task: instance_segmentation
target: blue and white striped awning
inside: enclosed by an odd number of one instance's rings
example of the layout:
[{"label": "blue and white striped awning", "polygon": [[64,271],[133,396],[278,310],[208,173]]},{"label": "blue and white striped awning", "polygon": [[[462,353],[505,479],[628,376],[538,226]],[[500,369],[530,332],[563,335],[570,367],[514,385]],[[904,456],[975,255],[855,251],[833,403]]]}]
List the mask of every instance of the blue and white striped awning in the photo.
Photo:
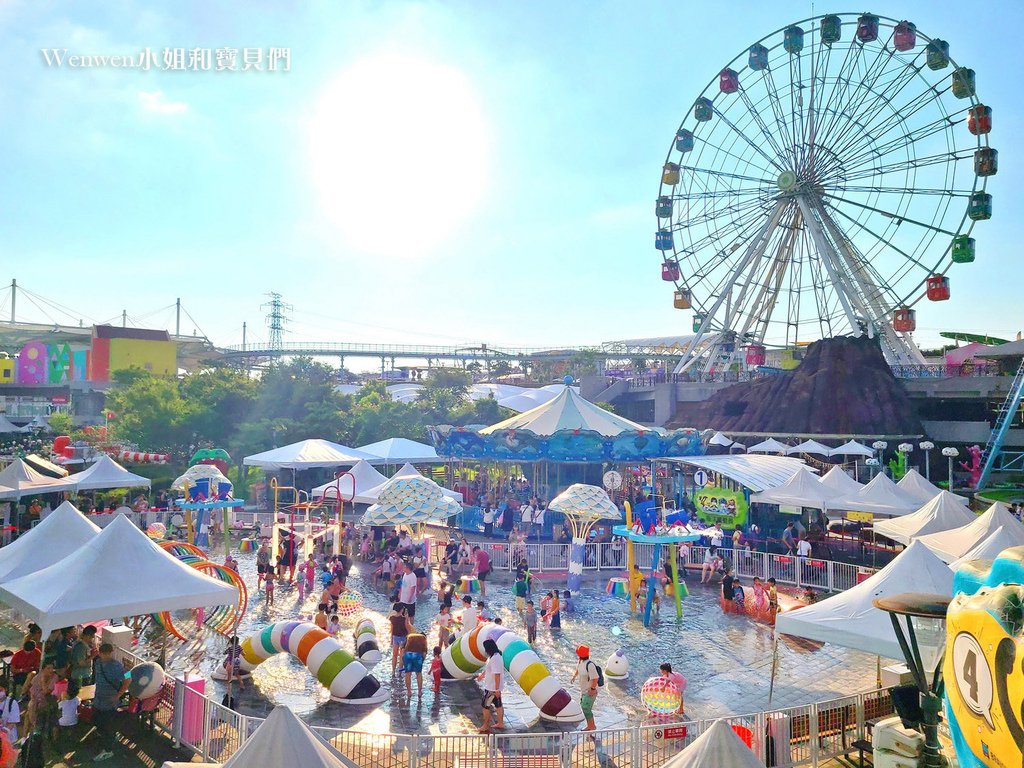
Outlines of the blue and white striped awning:
[{"label": "blue and white striped awning", "polygon": [[784,484],[802,467],[807,467],[802,459],[769,455],[746,454],[748,455],[721,455],[658,459],[669,463],[683,464],[720,474],[756,492],[778,487]]}]

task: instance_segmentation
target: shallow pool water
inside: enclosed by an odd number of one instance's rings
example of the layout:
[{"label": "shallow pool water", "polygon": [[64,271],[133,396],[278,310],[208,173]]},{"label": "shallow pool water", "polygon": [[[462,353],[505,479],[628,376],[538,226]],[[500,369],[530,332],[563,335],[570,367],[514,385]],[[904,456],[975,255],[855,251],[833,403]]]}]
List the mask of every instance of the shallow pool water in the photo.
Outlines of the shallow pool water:
[{"label": "shallow pool water", "polygon": [[[718,587],[700,586],[692,573],[688,580],[691,595],[683,600],[683,619],[677,622],[673,603],[665,601],[660,618],[648,629],[629,614],[628,601],[604,593],[606,572],[601,581],[586,582],[582,594],[573,598],[575,613],[563,615],[561,631],[539,626],[536,651],[562,685],[576,697],[579,690],[569,682],[575,667],[575,647],[588,644],[593,659],[602,665],[616,649],[623,648],[632,666],[627,681],[608,681],[600,691],[595,711],[599,728],[638,723],[647,716],[638,698],[641,686],[666,660],[687,678],[686,715],[695,718],[740,714],[767,708],[775,641],[771,627],[742,616],[724,614],[718,604]],[[362,595],[365,615],[375,621],[384,658],[372,671],[391,696],[377,708],[331,702],[327,692],[297,659],[283,653],[259,665],[250,683],[237,696],[237,709],[246,714],[263,716],[275,705],[283,703],[310,723],[374,731],[453,733],[475,730],[480,720],[480,688],[472,681],[446,681],[436,696],[428,677],[421,697],[414,686],[410,703],[398,676],[392,679],[385,617],[389,608],[386,595],[369,582],[370,565],[356,563],[347,586]],[[771,704],[773,708],[819,701],[873,687],[876,676],[876,658],[833,646],[815,647],[784,640],[778,642],[776,679]],[[279,584],[272,607],[267,605],[262,592],[255,592],[255,556],[239,554],[240,571],[253,593],[238,635],[243,638],[276,621],[312,618],[320,591],[299,603],[297,589]],[[207,677],[207,691],[219,701],[226,687],[208,678],[222,657],[225,640],[208,636],[205,642],[190,643],[180,648],[168,665],[173,669],[193,668]],[[508,574],[500,574],[487,584],[486,606],[506,627],[526,635],[515,609]],[[537,721],[537,710],[510,677],[505,699],[512,730],[555,728],[553,724]],[[435,645],[437,602],[433,592],[419,600],[415,623]],[[539,604],[540,593],[564,585],[564,577],[542,576],[535,582],[534,600]],[[351,631],[360,615],[343,619],[342,644],[351,649]]]}]

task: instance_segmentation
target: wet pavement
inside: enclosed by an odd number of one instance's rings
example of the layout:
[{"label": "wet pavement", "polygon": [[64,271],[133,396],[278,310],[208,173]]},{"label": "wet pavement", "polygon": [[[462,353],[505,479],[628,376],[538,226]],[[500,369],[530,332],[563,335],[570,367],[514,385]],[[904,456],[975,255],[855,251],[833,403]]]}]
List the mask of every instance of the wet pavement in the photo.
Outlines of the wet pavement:
[{"label": "wet pavement", "polygon": [[[575,667],[575,647],[586,643],[599,665],[621,647],[632,665],[628,680],[607,682],[598,697],[595,713],[599,729],[632,725],[647,719],[639,698],[641,685],[667,660],[688,679],[685,715],[694,719],[748,713],[768,708],[775,641],[772,628],[742,615],[724,614],[719,607],[717,587],[701,586],[690,573],[690,596],[683,600],[683,619],[677,623],[673,604],[665,600],[660,617],[649,629],[629,614],[628,601],[605,594],[604,587],[611,572],[604,572],[600,579],[586,583],[582,595],[573,597],[574,613],[563,614],[561,631],[539,626],[535,650],[562,685],[575,697],[579,690],[569,682]],[[327,692],[296,658],[283,653],[261,664],[238,696],[236,709],[247,715],[265,716],[275,704],[286,705],[311,724],[376,732],[461,733],[475,731],[480,721],[480,688],[472,681],[447,681],[436,694],[427,673],[421,696],[413,685],[411,701],[399,676],[392,677],[388,653],[387,596],[369,582],[370,565],[357,562],[347,584],[363,597],[364,613],[342,619],[342,645],[351,648],[351,630],[362,615],[374,620],[384,657],[372,671],[391,696],[378,707],[331,702]],[[770,708],[796,706],[865,690],[875,686],[876,657],[828,645],[819,647],[782,638],[778,644],[777,670]],[[272,622],[312,618],[320,590],[300,603],[296,588],[279,584],[272,607],[267,605],[263,593],[255,591],[255,556],[237,555],[242,574],[253,593],[238,634],[243,638]],[[207,692],[218,702],[226,690],[224,684],[208,679],[222,657],[225,641],[206,632],[202,638],[181,647],[168,662],[172,670],[192,669],[207,677]],[[565,727],[539,720],[536,708],[509,676],[505,699],[510,731],[555,729]],[[487,609],[508,627],[526,636],[512,599],[509,575],[496,573],[488,584]],[[435,645],[437,601],[433,593],[420,597],[415,624]],[[545,574],[536,584],[533,598],[538,604],[544,590],[564,586],[564,579]],[[183,615],[178,626],[189,624]]]}]

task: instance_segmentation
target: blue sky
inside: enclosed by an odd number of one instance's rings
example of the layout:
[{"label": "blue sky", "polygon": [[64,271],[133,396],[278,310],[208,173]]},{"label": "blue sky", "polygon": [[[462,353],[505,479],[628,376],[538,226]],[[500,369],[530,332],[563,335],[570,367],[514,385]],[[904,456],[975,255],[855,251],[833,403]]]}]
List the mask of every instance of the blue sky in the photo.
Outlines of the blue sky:
[{"label": "blue sky", "polygon": [[[260,307],[270,289],[295,306],[290,339],[444,343],[565,344],[688,332],[691,315],[671,309],[670,287],[660,280],[653,207],[660,167],[675,130],[694,98],[729,60],[765,34],[812,14],[810,4],[779,2],[309,2],[54,3],[0,0],[0,130],[5,146],[0,158],[1,284],[11,279],[96,321],[112,318],[123,309],[144,324],[168,325],[170,305],[178,295],[200,328],[220,344],[238,343],[246,320],[252,341],[267,338]],[[926,345],[948,328],[1012,335],[1022,329],[1020,243],[1024,238],[1017,197],[1021,184],[1021,80],[1016,41],[1024,16],[1020,3],[902,2],[874,12],[914,21],[924,34],[949,40],[953,57],[977,71],[979,97],[996,111],[992,145],[1000,150],[1000,171],[988,186],[995,199],[994,219],[977,225],[978,261],[953,270],[953,300],[920,307],[919,340]],[[170,47],[290,49],[290,72],[184,72],[47,68],[39,49],[57,47],[84,54],[120,54]],[[42,312],[21,301],[21,319],[43,319]]]}]

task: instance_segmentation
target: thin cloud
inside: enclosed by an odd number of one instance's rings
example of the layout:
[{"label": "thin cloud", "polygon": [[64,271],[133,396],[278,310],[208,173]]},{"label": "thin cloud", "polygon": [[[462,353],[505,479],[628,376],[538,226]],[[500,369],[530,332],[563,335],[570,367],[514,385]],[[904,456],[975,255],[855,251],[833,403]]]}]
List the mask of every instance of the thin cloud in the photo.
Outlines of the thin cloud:
[{"label": "thin cloud", "polygon": [[157,90],[152,92],[142,91],[138,92],[138,99],[141,108],[146,112],[163,115],[169,115],[182,114],[188,111],[189,106],[186,102],[169,100],[162,91]]}]

